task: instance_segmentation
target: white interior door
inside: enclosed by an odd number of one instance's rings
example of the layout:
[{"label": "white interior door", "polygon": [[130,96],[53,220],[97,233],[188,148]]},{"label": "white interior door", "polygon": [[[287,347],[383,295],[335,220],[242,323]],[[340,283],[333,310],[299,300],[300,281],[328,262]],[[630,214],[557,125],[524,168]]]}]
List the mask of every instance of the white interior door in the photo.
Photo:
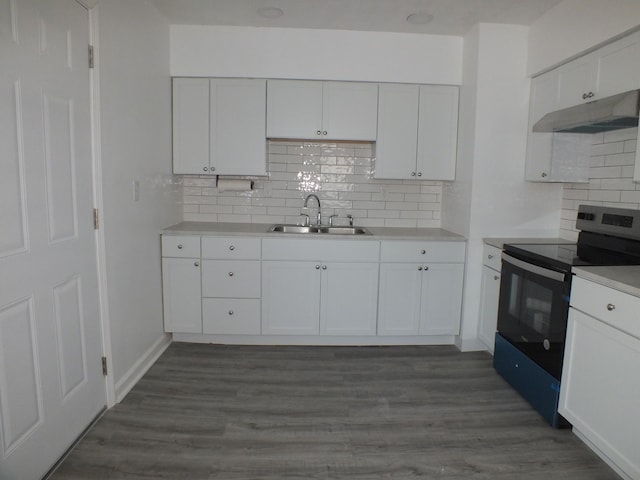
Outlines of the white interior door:
[{"label": "white interior door", "polygon": [[105,384],[101,369],[102,346],[100,328],[94,230],[92,223],[93,194],[92,189],[89,74],[87,56],[89,33],[88,11],[73,0],[0,0],[0,148],[0,479],[39,479],[50,468],[105,405]]}]

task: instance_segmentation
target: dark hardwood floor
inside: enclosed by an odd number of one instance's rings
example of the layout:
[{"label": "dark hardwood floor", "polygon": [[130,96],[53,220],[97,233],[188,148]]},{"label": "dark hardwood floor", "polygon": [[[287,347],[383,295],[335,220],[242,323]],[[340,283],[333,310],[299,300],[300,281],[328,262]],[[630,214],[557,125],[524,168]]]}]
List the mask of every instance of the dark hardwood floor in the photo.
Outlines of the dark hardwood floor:
[{"label": "dark hardwood floor", "polygon": [[620,478],[568,430],[554,430],[494,372],[487,352],[460,353],[453,347],[304,347],[228,346],[174,343],[121,403],[107,412],[52,476],[52,480],[149,479],[261,479],[430,479],[602,480]]}]

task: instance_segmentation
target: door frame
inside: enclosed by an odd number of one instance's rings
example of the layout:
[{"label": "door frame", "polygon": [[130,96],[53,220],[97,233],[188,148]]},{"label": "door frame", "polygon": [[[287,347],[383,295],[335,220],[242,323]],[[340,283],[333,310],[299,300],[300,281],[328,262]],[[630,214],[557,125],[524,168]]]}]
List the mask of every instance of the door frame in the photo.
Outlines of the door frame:
[{"label": "door frame", "polygon": [[90,95],[91,139],[94,207],[99,211],[99,227],[95,231],[96,260],[98,279],[98,289],[103,357],[106,357],[106,367],[108,373],[105,377],[106,407],[111,408],[116,404],[115,385],[112,350],[110,312],[109,312],[105,233],[102,166],[101,147],[101,114],[100,91],[99,30],[99,0],[74,0],[88,10],[88,14],[90,43],[93,47],[93,55],[94,65],[89,71]]}]

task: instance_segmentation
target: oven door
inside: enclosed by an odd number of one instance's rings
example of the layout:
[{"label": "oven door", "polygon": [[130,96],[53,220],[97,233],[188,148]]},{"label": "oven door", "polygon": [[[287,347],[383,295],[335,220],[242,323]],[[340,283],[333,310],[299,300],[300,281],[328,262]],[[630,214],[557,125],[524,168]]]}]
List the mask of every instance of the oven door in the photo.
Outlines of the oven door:
[{"label": "oven door", "polygon": [[503,337],[556,378],[560,380],[568,314],[571,274],[541,267],[503,253],[497,330]]}]

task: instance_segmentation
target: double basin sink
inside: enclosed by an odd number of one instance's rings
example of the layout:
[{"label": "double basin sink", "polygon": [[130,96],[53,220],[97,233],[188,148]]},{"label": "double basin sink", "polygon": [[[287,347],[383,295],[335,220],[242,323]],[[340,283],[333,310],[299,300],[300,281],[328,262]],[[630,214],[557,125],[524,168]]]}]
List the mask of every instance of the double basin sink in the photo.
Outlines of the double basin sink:
[{"label": "double basin sink", "polygon": [[270,227],[269,231],[272,232],[298,234],[318,234],[341,235],[372,235],[369,231],[362,227],[344,226],[306,226],[283,224],[277,224]]}]

